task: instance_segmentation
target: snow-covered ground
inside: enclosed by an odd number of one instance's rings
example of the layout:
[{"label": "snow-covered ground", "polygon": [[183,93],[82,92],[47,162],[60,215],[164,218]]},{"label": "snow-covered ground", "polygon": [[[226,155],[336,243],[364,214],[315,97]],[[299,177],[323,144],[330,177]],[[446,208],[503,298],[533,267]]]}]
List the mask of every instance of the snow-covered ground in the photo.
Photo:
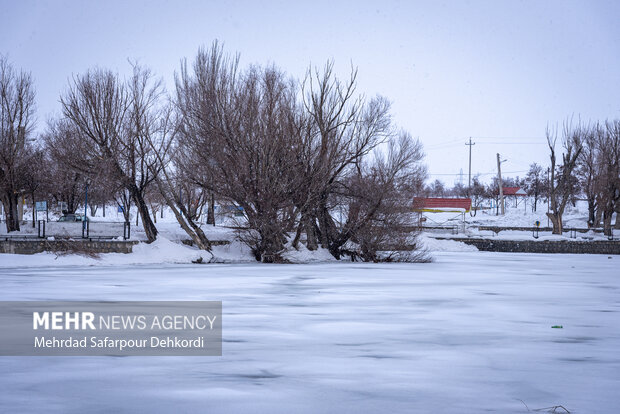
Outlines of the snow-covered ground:
[{"label": "snow-covered ground", "polygon": [[[458,237],[495,237],[514,240],[534,240],[531,231],[517,231],[511,230],[503,231],[498,234],[489,230],[479,230],[479,226],[518,227],[533,227],[537,220],[543,228],[549,224],[546,215],[547,205],[540,201],[536,212],[532,211],[530,200],[525,207],[521,199],[518,206],[514,207],[514,200],[507,201],[506,215],[496,215],[496,210],[480,210],[474,217],[469,213],[462,214],[453,212],[424,213],[426,226],[445,226],[447,230],[433,229],[425,230],[430,235],[439,235],[443,237],[451,234],[453,225],[459,227]],[[89,215],[91,235],[123,235],[123,215],[114,208],[107,206],[107,217],[103,217],[103,209],[99,208],[94,216]],[[538,240],[548,240],[571,239],[569,228],[587,228],[587,202],[578,200],[576,206],[568,205],[563,217],[565,232],[562,236],[553,235],[549,232],[540,231]],[[237,238],[236,226],[245,225],[244,218],[217,214],[216,219],[217,226],[202,224],[201,226],[207,237],[212,240],[225,240],[235,242]],[[183,231],[168,208],[165,208],[163,217],[158,213],[156,226],[161,235],[166,239],[176,242],[189,239],[188,235]],[[57,211],[50,214],[51,221],[45,226],[48,235],[63,234],[81,237],[81,223],[59,223],[55,221],[59,216]],[[147,240],[140,220],[136,223],[135,211],[131,217],[131,240]],[[608,240],[601,232],[591,232],[585,233],[577,233],[577,239],[582,241],[593,240]],[[315,261],[328,257],[324,254],[311,254],[309,260],[304,260],[304,254],[299,252],[291,252],[296,261]],[[20,234],[37,234],[37,229],[32,227],[31,223],[22,226]],[[0,235],[7,233],[3,222],[0,226]],[[27,211],[23,217],[31,219],[31,212]],[[615,230],[615,237],[620,237],[620,231]],[[242,260],[246,260],[246,256],[243,252]],[[231,256],[225,256],[224,260],[229,260]],[[39,218],[43,218],[43,214],[39,213]],[[417,215],[411,219],[417,221]],[[238,250],[244,250],[241,246]]]},{"label": "snow-covered ground", "polygon": [[[103,216],[103,209],[99,208],[94,216],[88,209],[88,218],[90,222],[91,235],[98,236],[123,236],[123,226],[124,218],[122,213],[118,213],[115,208],[108,206],[106,217]],[[212,240],[233,240],[236,234],[232,227],[246,224],[241,217],[216,214],[216,226],[208,225],[203,222],[201,226],[206,235]],[[171,211],[166,206],[163,216],[158,213],[155,225],[160,233],[166,238],[173,241],[178,241],[190,238],[179,225]],[[82,222],[58,222],[60,214],[57,210],[49,213],[49,220],[46,224],[46,235],[62,235],[80,238],[82,234]],[[130,218],[132,240],[147,240],[142,226],[141,220],[136,221],[134,208]],[[28,235],[37,235],[38,227],[32,225],[32,212],[26,208],[24,214],[25,222],[21,225],[19,234]],[[5,223],[0,223],[0,235],[7,234]],[[40,220],[45,219],[45,214],[40,212],[37,217]],[[83,210],[79,210],[76,214],[83,214]],[[18,233],[10,233],[14,236]]]},{"label": "snow-covered ground", "polygon": [[[510,227],[533,227],[538,220],[541,227],[551,226],[546,215],[547,209],[547,205],[543,202],[539,202],[537,206],[537,211],[532,211],[530,201],[525,207],[521,199],[519,205],[515,207],[514,201],[509,201],[506,206],[505,215],[497,215],[496,209],[479,210],[474,217],[469,212],[464,215],[465,222],[468,227],[487,226]],[[567,205],[563,219],[564,225],[567,229],[571,227],[578,228],[587,228],[588,212],[587,202],[583,201],[577,201],[576,206]],[[426,224],[431,226],[436,225],[447,225],[462,224],[463,218],[462,214],[451,212],[442,212],[440,213],[423,213],[427,219]]]},{"label": "snow-covered ground", "polygon": [[[534,228],[537,220],[541,228],[551,226],[546,215],[547,207],[545,203],[540,202],[536,212],[532,211],[529,201],[525,209],[522,202],[517,208],[509,201],[505,215],[496,215],[496,210],[480,210],[474,217],[469,213],[462,214],[453,212],[423,213],[426,220],[424,224],[429,227],[425,231],[429,236],[452,237],[464,237],[493,238],[509,240],[568,240],[575,239],[579,241],[608,240],[607,236],[600,231],[589,231],[585,233],[576,232],[575,237],[571,234],[570,228],[588,229],[587,222],[588,218],[587,205],[586,201],[577,201],[576,206],[568,205],[563,217],[564,235],[552,235],[550,231],[539,231],[538,238],[534,238],[531,230],[526,231],[520,230],[503,230],[498,233],[491,230],[480,229],[481,226],[506,227],[521,227]],[[620,230],[612,230],[615,239],[620,238]],[[612,223],[616,223],[614,217]]]},{"label": "snow-covered ground", "polygon": [[[43,255],[28,256],[16,263],[11,255],[0,255],[0,300],[223,300],[223,357],[0,357],[0,412],[23,413],[145,412],[212,413],[320,413],[402,412],[437,413],[524,413],[539,408],[562,405],[574,413],[610,413],[618,411],[617,391],[620,387],[620,290],[618,256],[519,254],[472,252],[435,252],[435,262],[424,264],[353,264],[345,262],[299,265],[223,264],[208,265],[174,264],[114,264],[111,258],[107,266],[92,266],[94,258],[84,265],[56,260],[43,267],[27,267],[31,263],[45,260]],[[163,245],[162,254],[176,247]]]}]

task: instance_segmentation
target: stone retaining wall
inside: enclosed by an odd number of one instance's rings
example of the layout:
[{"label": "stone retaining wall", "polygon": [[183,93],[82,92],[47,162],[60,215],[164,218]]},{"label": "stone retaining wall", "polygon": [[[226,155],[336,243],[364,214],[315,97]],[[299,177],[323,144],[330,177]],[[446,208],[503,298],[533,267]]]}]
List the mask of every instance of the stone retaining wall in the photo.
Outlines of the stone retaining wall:
[{"label": "stone retaining wall", "polygon": [[138,243],[137,241],[116,241],[62,240],[4,240],[0,242],[0,253],[27,254],[31,254],[40,253],[45,251],[58,252],[95,253],[93,254],[104,253],[131,253],[134,245]]},{"label": "stone retaining wall", "polygon": [[561,253],[584,254],[609,254],[620,255],[620,241],[575,241],[561,240],[553,241],[547,240],[543,241],[513,240],[501,240],[457,237],[453,238],[441,238],[437,237],[437,239],[446,239],[453,240],[477,247],[480,251],[509,252],[540,253]]},{"label": "stone retaining wall", "polygon": [[[471,227],[476,228],[480,231],[492,231],[496,233],[503,231],[526,231],[531,232],[536,228],[533,226],[496,226],[474,225]],[[604,229],[600,228],[575,228],[568,226],[564,226],[563,231],[564,234],[569,234],[571,230],[573,230],[578,233],[587,233],[591,231],[595,233],[604,233]],[[545,233],[543,232],[551,233],[553,229],[552,227],[539,227],[539,233]]]}]

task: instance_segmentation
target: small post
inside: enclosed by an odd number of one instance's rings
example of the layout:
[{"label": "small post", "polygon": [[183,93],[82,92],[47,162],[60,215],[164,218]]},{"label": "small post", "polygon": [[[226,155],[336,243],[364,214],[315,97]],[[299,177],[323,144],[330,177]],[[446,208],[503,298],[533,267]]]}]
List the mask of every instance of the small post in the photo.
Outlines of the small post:
[{"label": "small post", "polygon": [[131,225],[129,221],[125,221],[127,222],[124,222],[123,231],[123,236],[124,240],[126,240],[130,238],[130,229]]},{"label": "small post", "polygon": [[82,238],[88,238],[89,236],[89,221],[85,220],[83,221],[82,230]]},{"label": "small post", "polygon": [[86,221],[87,215],[88,196],[88,181],[86,182],[85,193],[85,204],[84,217],[84,221]]},{"label": "small post", "polygon": [[39,220],[37,221],[38,225],[37,229],[38,231],[38,238],[45,238],[46,232],[45,230],[46,222],[45,220]]}]

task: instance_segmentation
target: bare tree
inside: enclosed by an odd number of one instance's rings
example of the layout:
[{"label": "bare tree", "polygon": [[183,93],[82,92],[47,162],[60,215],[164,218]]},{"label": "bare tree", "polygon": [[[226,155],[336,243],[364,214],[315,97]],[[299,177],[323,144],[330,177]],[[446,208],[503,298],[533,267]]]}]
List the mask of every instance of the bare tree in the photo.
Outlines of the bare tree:
[{"label": "bare tree", "polygon": [[32,227],[35,228],[36,214],[36,202],[38,196],[43,196],[45,188],[43,183],[45,175],[49,173],[44,153],[41,148],[32,147],[30,152],[27,156],[25,163],[26,167],[23,171],[21,180],[23,193],[27,195],[30,199],[32,210]]},{"label": "bare tree", "polygon": [[[611,227],[612,217],[615,211],[617,211],[620,205],[620,120],[606,121],[605,126],[605,131],[598,135],[599,166],[600,188],[600,205],[603,216],[603,222],[604,230],[607,235],[611,235]],[[620,229],[620,223],[617,214],[615,227]]]},{"label": "bare tree", "polygon": [[480,181],[479,175],[472,178],[472,184],[469,190],[472,201],[472,206],[471,211],[469,215],[476,216],[478,210],[481,208],[482,204],[486,198],[486,189],[484,185]]},{"label": "bare tree", "polygon": [[580,183],[581,190],[585,196],[588,203],[588,227],[596,227],[596,211],[599,207],[598,203],[600,192],[601,177],[599,172],[600,164],[599,144],[605,131],[599,124],[595,124],[584,129],[583,144],[583,149],[578,159],[577,164],[576,173]]},{"label": "bare tree", "polygon": [[24,172],[27,168],[28,155],[32,151],[28,141],[33,131],[34,126],[35,94],[32,78],[30,74],[23,71],[17,72],[4,56],[0,56],[0,190],[5,212],[7,232],[19,231],[18,200],[22,189]]},{"label": "bare tree", "polygon": [[435,179],[427,188],[427,192],[430,196],[437,197],[443,197],[446,195],[446,191],[445,184],[441,181],[439,179]]},{"label": "bare tree", "polygon": [[576,185],[575,170],[577,165],[577,161],[583,149],[582,139],[583,131],[581,124],[574,128],[568,120],[564,125],[563,132],[562,143],[563,151],[561,155],[562,159],[562,163],[558,165],[556,155],[557,132],[547,128],[546,135],[548,144],[550,151],[551,170],[550,189],[550,210],[547,214],[553,225],[553,234],[562,234],[563,230],[563,225],[562,218],[566,206],[576,191]]},{"label": "bare tree", "polygon": [[404,132],[389,141],[386,154],[376,151],[372,160],[360,163],[340,190],[344,198],[348,200],[347,218],[330,247],[330,252],[338,259],[342,253],[352,250],[344,246],[351,244],[357,247],[354,254],[366,261],[395,260],[402,256],[402,251],[415,245],[415,233],[411,231],[412,216],[410,206],[414,195],[409,191],[413,187],[419,187],[426,177],[426,170],[420,163],[423,157],[422,144]]},{"label": "bare tree", "polygon": [[286,241],[285,220],[281,213],[291,204],[292,170],[296,146],[292,114],[294,110],[295,100],[294,84],[275,68],[251,67],[243,73],[238,72],[236,59],[224,57],[221,49],[216,43],[210,51],[200,50],[191,73],[184,67],[177,81],[177,101],[184,119],[179,136],[179,144],[183,150],[179,153],[185,158],[178,164],[186,169],[186,175],[203,188],[215,193],[218,198],[242,207],[250,229],[241,234],[242,239],[251,247],[257,260],[267,261],[279,261]]},{"label": "bare tree", "polygon": [[157,234],[157,230],[151,219],[144,196],[147,188],[154,179],[154,173],[158,172],[157,161],[145,137],[150,127],[149,111],[160,96],[161,88],[159,82],[153,82],[150,73],[134,66],[134,74],[126,85],[112,72],[98,69],[89,71],[84,75],[75,77],[61,100],[64,116],[70,120],[78,131],[83,142],[84,154],[74,159],[81,161],[79,166],[74,162],[72,166],[92,176],[101,165],[105,165],[110,177],[128,190],[138,210],[148,241],[155,241]]},{"label": "bare tree", "polygon": [[546,185],[545,173],[542,166],[536,163],[532,163],[525,179],[525,189],[528,195],[529,196],[534,198],[534,202],[532,207],[534,212],[536,211],[538,202],[542,195],[545,191]]},{"label": "bare tree", "polygon": [[185,149],[179,145],[178,138],[184,123],[183,120],[181,106],[177,105],[178,110],[174,110],[170,101],[165,104],[160,107],[155,117],[157,121],[149,134],[145,135],[146,140],[158,162],[157,167],[159,173],[154,174],[154,182],[162,202],[169,207],[180,226],[191,238],[197,247],[207,251],[211,251],[211,243],[200,226],[195,220],[195,214],[188,210],[179,188],[179,183],[183,182],[183,170],[192,167],[183,163]]},{"label": "bare tree", "polygon": [[[396,176],[403,175],[404,167],[393,175],[388,174],[397,159],[416,159],[409,164],[419,165],[410,137],[397,139],[390,122],[388,101],[380,97],[370,100],[355,96],[356,70],[345,84],[333,76],[333,63],[328,63],[323,72],[309,72],[301,87],[275,68],[250,67],[242,72],[238,66],[238,56],[227,56],[215,42],[210,50],[200,49],[191,69],[185,62],[176,80],[176,101],[180,122],[170,159],[172,167],[164,171],[169,175],[168,186],[178,188],[185,186],[187,195],[199,188],[221,201],[243,209],[247,227],[239,235],[252,249],[258,261],[278,261],[291,232],[295,232],[292,245],[296,247],[305,232],[308,249],[316,249],[320,244],[341,258],[344,245],[354,237],[362,240],[363,228],[379,228],[370,224],[380,214],[388,216],[387,199],[395,199]],[[390,161],[371,163],[370,153],[381,144],[389,141]],[[184,200],[176,200],[177,207],[189,225],[196,220]],[[376,186],[374,203],[364,204],[365,196],[352,190]],[[343,209],[349,211],[349,220],[333,219]],[[421,181],[409,180],[409,189],[422,187]],[[400,158],[396,157],[394,142],[398,142]],[[356,209],[356,206],[371,206],[368,210]],[[405,186],[400,182],[399,187],[403,195]],[[168,191],[174,198],[179,191]],[[403,161],[397,165],[410,165]]]},{"label": "bare tree", "polygon": [[309,249],[315,248],[318,239],[323,247],[329,249],[336,258],[340,256],[339,250],[342,245],[343,234],[340,233],[333,218],[332,211],[339,207],[333,194],[355,167],[374,149],[387,140],[393,132],[389,114],[389,103],[386,99],[379,97],[366,101],[364,97],[355,95],[357,70],[352,68],[350,78],[345,82],[341,82],[333,73],[333,62],[328,62],[322,72],[309,70],[302,88],[304,106],[309,118],[309,125],[301,123],[300,131],[307,134],[304,143],[306,147],[303,151],[298,176],[303,177],[304,191],[296,201],[301,217],[300,225],[305,225]]},{"label": "bare tree", "polygon": [[453,187],[453,188],[449,190],[449,195],[453,197],[468,197],[468,188],[463,184],[459,182],[457,182]]},{"label": "bare tree", "polygon": [[76,212],[84,194],[88,168],[78,168],[74,166],[89,165],[89,161],[81,158],[85,154],[84,141],[80,139],[79,132],[74,125],[65,119],[49,121],[43,137],[43,144],[46,155],[48,171],[44,178],[44,185],[47,191],[56,202],[66,204],[63,214],[72,214]]}]

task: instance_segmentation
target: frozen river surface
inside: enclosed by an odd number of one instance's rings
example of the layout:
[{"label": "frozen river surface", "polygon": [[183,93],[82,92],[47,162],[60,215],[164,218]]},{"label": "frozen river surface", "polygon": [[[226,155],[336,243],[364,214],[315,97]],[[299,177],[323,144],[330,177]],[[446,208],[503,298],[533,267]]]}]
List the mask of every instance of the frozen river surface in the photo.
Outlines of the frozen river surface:
[{"label": "frozen river surface", "polygon": [[573,413],[611,413],[620,411],[620,256],[503,254],[497,253],[442,253],[430,264],[213,265],[101,266],[28,268],[0,267],[0,300],[223,300],[223,357],[0,357],[0,413],[104,413],[110,412],[239,413],[322,413],[405,412],[412,413],[524,413],[539,408],[562,405]]}]

